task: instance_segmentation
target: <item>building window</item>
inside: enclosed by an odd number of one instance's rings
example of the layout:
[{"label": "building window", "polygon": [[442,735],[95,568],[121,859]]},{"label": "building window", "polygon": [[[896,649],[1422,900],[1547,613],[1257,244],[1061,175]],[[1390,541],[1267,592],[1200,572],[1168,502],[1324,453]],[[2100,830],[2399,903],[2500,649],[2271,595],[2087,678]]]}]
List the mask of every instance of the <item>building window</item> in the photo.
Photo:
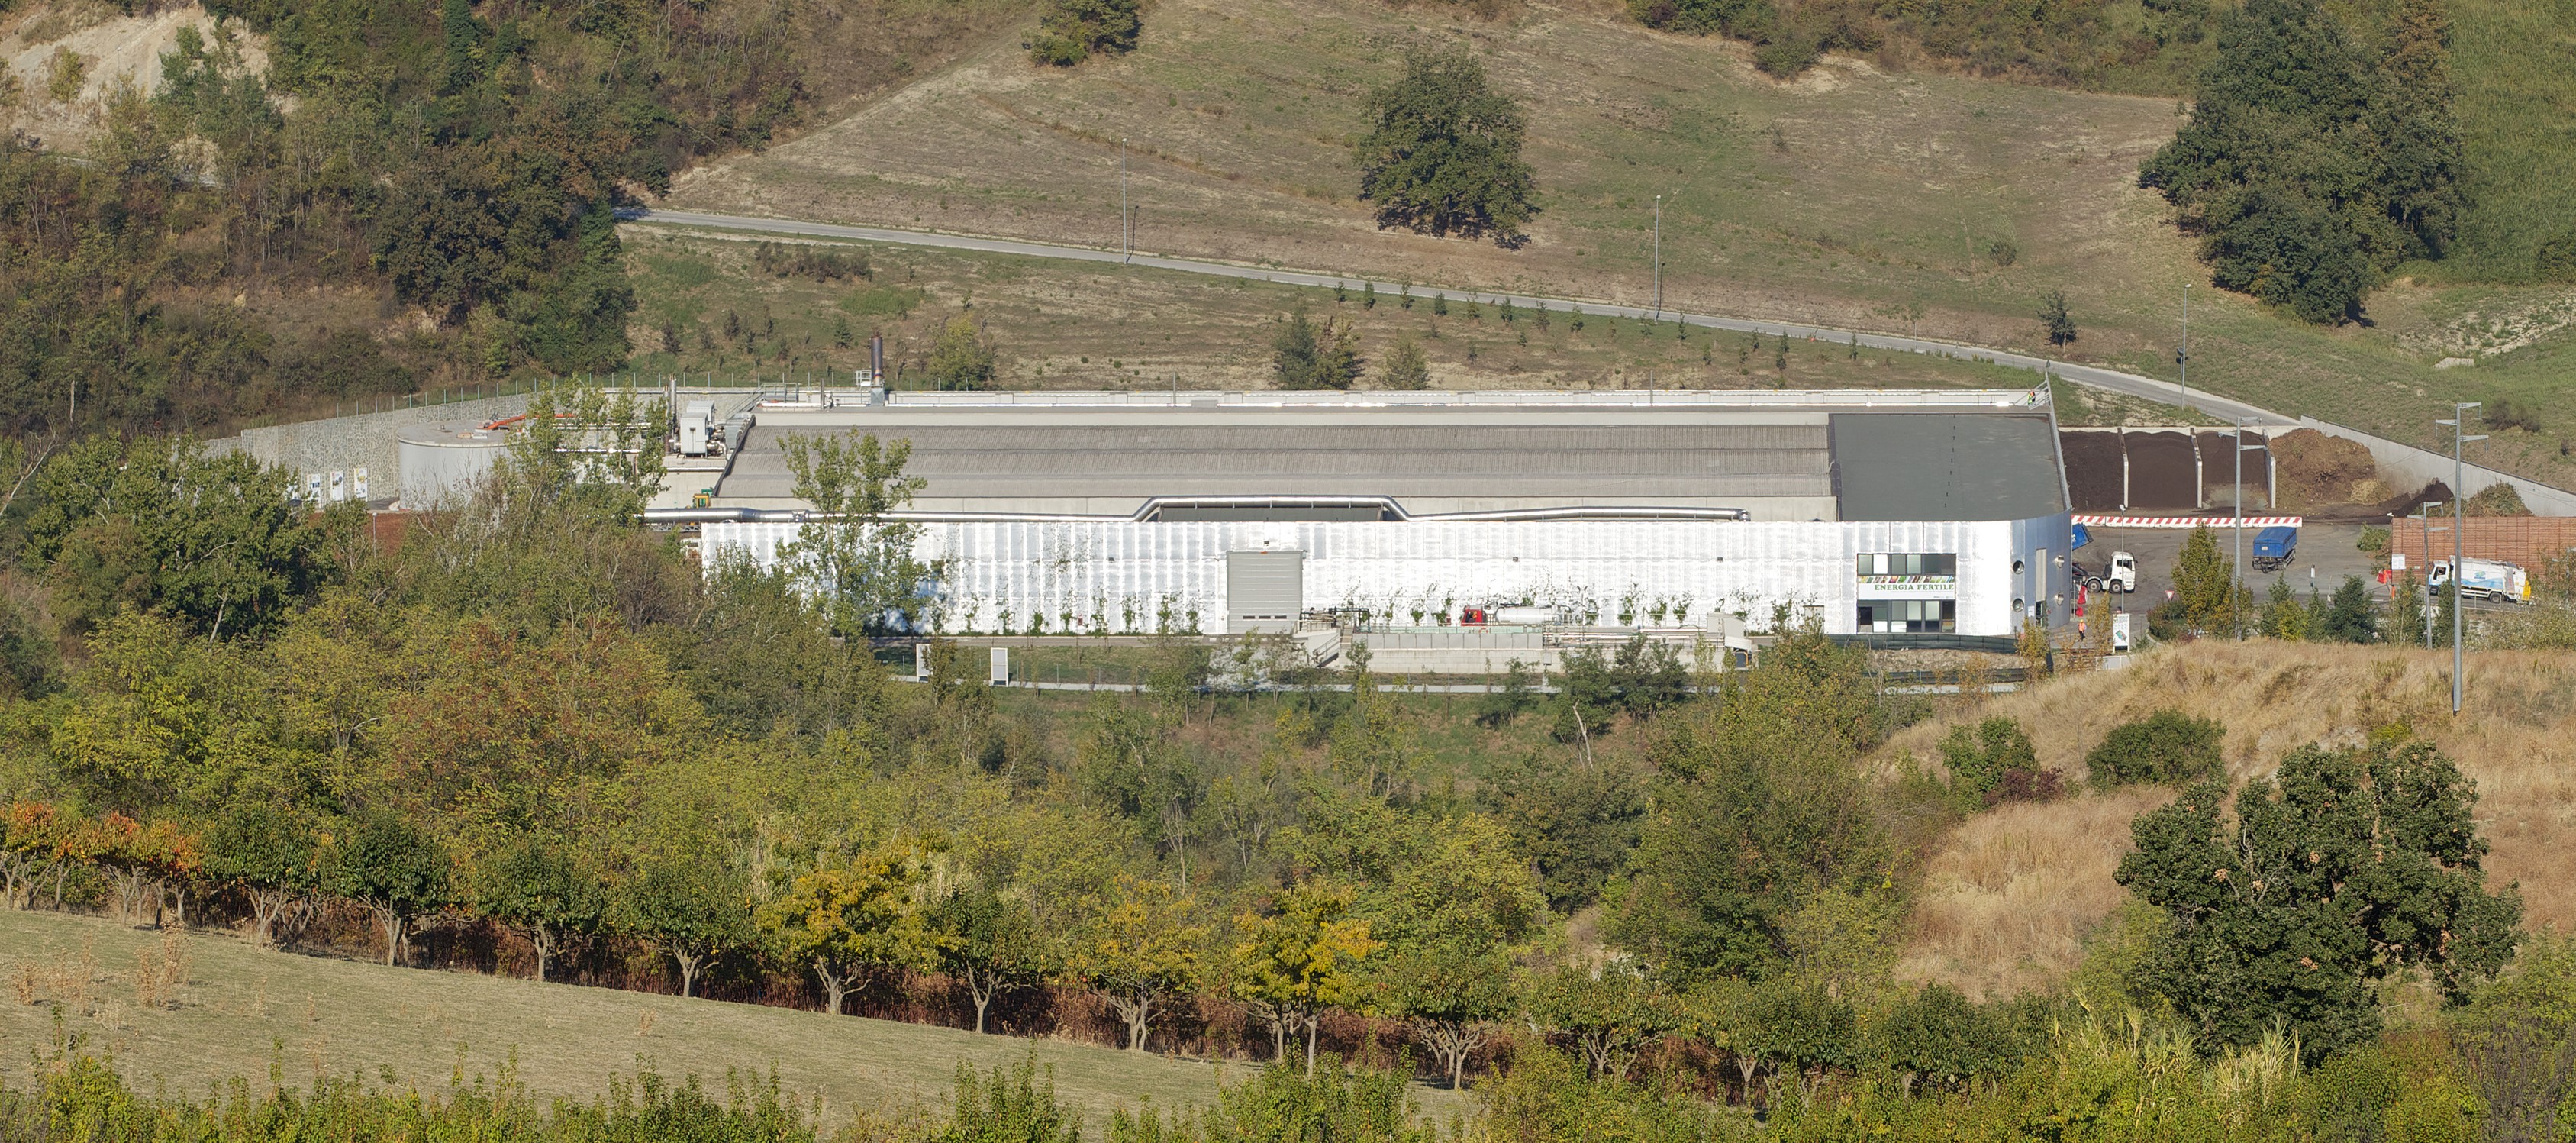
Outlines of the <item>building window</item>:
[{"label": "building window", "polygon": [[1951,600],[1863,600],[1858,605],[1856,630],[1862,633],[1954,633],[1956,628],[1956,602]]},{"label": "building window", "polygon": [[1957,556],[1951,553],[1864,553],[1855,556],[1856,574],[1860,579],[1870,582],[1914,582],[1947,581],[1956,579]]}]

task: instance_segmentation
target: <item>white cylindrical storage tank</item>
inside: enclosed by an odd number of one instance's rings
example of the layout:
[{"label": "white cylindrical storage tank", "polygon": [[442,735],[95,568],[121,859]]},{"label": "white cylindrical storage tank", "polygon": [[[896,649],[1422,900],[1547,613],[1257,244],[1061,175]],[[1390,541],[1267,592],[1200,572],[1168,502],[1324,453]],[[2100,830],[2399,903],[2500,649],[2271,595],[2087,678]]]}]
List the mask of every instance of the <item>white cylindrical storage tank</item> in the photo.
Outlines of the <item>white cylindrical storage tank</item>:
[{"label": "white cylindrical storage tank", "polygon": [[397,431],[401,506],[412,511],[432,508],[469,496],[472,486],[491,470],[502,453],[510,434],[507,429],[486,429],[475,423],[411,426]]}]

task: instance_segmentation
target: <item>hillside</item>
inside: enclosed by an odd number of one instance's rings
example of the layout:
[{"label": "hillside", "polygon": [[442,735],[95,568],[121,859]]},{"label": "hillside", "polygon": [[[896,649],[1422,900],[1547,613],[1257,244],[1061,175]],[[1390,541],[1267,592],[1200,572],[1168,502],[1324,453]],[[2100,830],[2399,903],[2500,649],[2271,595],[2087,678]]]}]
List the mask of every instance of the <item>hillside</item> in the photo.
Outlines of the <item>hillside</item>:
[{"label": "hillside", "polygon": [[[2083,757],[2113,726],[2168,706],[2225,723],[2229,775],[2238,782],[2266,772],[2287,752],[2309,742],[2350,743],[2399,728],[2439,745],[2479,787],[2478,815],[2494,848],[2485,865],[2491,884],[2520,883],[2530,931],[2576,927],[2576,690],[2576,661],[2563,656],[2488,651],[2469,658],[2465,711],[2456,723],[2448,712],[2449,656],[2445,653],[2282,644],[2203,642],[2147,654],[2126,670],[2064,676],[1961,717],[2010,716],[2027,728],[2042,762],[2083,783]],[[2055,803],[2008,805],[1973,817],[1950,831],[1929,856],[1901,972],[1915,978],[1952,982],[1972,995],[2009,995],[2062,982],[2082,957],[2087,937],[2129,897],[2110,875],[2130,845],[2129,820],[2171,796],[2170,790],[2132,788],[2106,793],[2085,790]],[[1877,756],[1887,766],[1907,751],[1928,758],[1955,718],[1909,727]]]},{"label": "hillside", "polygon": [[[54,1042],[58,1029],[109,1055],[138,1090],[200,1095],[230,1079],[275,1076],[298,1087],[324,1075],[441,1090],[453,1076],[496,1078],[508,1068],[533,1097],[586,1100],[604,1092],[612,1076],[650,1069],[674,1079],[693,1073],[721,1092],[728,1072],[775,1076],[793,1100],[818,1106],[825,1127],[941,1104],[959,1063],[987,1069],[1031,1057],[1051,1071],[1060,1098],[1099,1121],[1119,1107],[1204,1105],[1241,1069],[1160,1055],[1143,1055],[1060,1041],[984,1036],[949,1028],[482,975],[402,969],[329,957],[260,951],[237,937],[199,932],[175,939],[187,965],[184,982],[160,1005],[146,1006],[135,989],[137,958],[161,952],[161,936],[105,919],[0,910],[0,969],[16,986],[14,1002],[0,1005],[0,1041],[14,1046],[0,1062],[0,1084],[25,1084],[34,1065],[29,1051]],[[1442,1090],[1416,1089],[1426,1109],[1444,1117],[1465,1104]]]},{"label": "hillside", "polygon": [[[1689,310],[1913,331],[2033,351],[2045,346],[2032,308],[2041,290],[2064,288],[2083,334],[2069,352],[2085,359],[2170,377],[2185,282],[2204,282],[2191,301],[2195,381],[2275,408],[2336,418],[2401,439],[2425,439],[2444,400],[2505,397],[2538,407],[2538,431],[2508,430],[2487,446],[2489,463],[2568,483],[2576,466],[2557,452],[2575,410],[2546,357],[2563,321],[2564,288],[2476,284],[2451,271],[2402,279],[2372,295],[2368,324],[2327,330],[2299,325],[2207,285],[2160,197],[2135,187],[2138,165],[2181,123],[2171,99],[2101,95],[1881,67],[1840,55],[1786,84],[1760,75],[1742,44],[1653,33],[1612,13],[1535,4],[1489,22],[1359,0],[1306,4],[1178,0],[1156,7],[1136,53],[1070,70],[1033,69],[1011,39],[770,151],[714,162],[678,180],[668,200],[680,206],[1114,245],[1118,231],[1119,139],[1129,140],[1128,187],[1140,249],[1330,269],[1359,267],[1451,288],[1474,285],[1639,301],[1648,296],[1654,196],[1664,193],[1664,298]],[[1406,46],[1446,39],[1473,41],[1499,85],[1523,99],[1543,208],[1522,251],[1376,230],[1356,192],[1346,140],[1356,134],[1360,95],[1394,73]],[[2534,220],[2561,213],[2548,188],[2558,144],[2530,136],[2531,90],[2487,77],[2533,68],[2530,56],[2497,52],[2498,21],[2525,18],[2476,3],[2459,5],[2463,109],[2488,198]],[[2470,374],[2431,368],[2457,354],[2499,355]]]}]

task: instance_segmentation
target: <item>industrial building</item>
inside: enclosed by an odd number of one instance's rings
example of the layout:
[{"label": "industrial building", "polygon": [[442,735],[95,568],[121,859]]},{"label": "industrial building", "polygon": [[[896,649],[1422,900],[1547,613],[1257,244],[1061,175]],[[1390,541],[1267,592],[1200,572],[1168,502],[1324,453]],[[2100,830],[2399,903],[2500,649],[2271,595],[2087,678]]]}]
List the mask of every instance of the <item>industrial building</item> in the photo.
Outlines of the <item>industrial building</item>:
[{"label": "industrial building", "polygon": [[2027,619],[2065,615],[2070,501],[2046,391],[1653,391],[1506,393],[888,393],[878,390],[756,405],[725,426],[729,447],[700,509],[655,513],[668,522],[699,523],[703,557],[771,562],[805,520],[781,441],[794,435],[860,434],[911,442],[908,472],[926,482],[902,519],[919,526],[916,555],[939,569],[927,622],[940,633],[1241,633],[1356,621],[1386,633],[1463,627],[1506,606],[1532,607],[1561,627],[1725,630],[1728,616],[1764,621],[1779,604],[1816,617],[1829,634],[1871,634],[1893,644],[2014,635]]}]

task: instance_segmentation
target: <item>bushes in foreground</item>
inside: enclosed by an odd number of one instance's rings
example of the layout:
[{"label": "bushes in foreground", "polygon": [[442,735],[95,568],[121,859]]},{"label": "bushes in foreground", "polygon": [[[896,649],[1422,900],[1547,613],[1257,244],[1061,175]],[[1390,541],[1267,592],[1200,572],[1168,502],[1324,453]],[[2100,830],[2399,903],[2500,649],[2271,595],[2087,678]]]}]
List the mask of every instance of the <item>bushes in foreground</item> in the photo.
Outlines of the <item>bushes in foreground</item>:
[{"label": "bushes in foreground", "polygon": [[2182,785],[2220,777],[2224,771],[2221,750],[2225,730],[2218,720],[2194,718],[2175,708],[2163,708],[2145,718],[2119,725],[2085,757],[2092,784],[2099,788],[2142,783]]}]

